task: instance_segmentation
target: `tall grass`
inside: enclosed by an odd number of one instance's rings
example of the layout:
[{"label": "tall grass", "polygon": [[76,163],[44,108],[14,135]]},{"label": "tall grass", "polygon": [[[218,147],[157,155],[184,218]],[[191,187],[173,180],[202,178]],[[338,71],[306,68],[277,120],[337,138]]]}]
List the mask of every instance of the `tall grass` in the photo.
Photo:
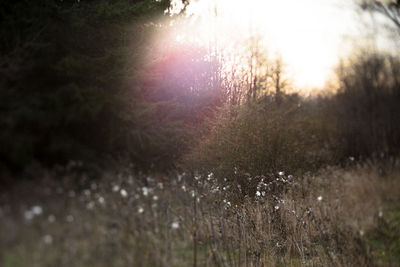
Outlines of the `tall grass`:
[{"label": "tall grass", "polygon": [[196,264],[200,266],[370,266],[380,263],[388,263],[380,258],[370,240],[371,235],[379,230],[389,217],[385,209],[388,200],[398,198],[400,166],[397,161],[389,167],[377,164],[354,165],[347,168],[330,167],[312,175],[293,176],[282,173],[274,174],[274,180],[267,183],[264,176],[248,176],[248,180],[257,184],[255,196],[245,195],[240,203],[234,196],[242,191],[240,184],[220,179],[211,173],[205,176],[187,174],[171,176],[168,183],[155,177],[133,176],[128,168],[107,172],[99,179],[91,181],[80,173],[81,186],[76,187],[72,170],[65,172],[63,182],[56,182],[51,172],[44,174],[41,183],[23,182],[2,196],[0,204],[0,262],[1,266],[184,266]]}]

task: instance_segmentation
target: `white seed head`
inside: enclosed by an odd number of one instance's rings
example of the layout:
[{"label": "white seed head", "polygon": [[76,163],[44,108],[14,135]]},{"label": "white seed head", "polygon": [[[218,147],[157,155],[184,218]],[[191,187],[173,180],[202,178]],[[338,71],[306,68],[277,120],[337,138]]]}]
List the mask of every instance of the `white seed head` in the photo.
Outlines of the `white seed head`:
[{"label": "white seed head", "polygon": [[114,185],[112,189],[114,192],[118,192],[120,189],[119,185]]},{"label": "white seed head", "polygon": [[127,191],[125,189],[121,189],[120,192],[121,196],[124,198],[126,198],[128,195]]},{"label": "white seed head", "polygon": [[48,219],[49,223],[54,223],[56,221],[56,217],[52,214],[48,216]]},{"label": "white seed head", "polygon": [[179,222],[178,221],[174,221],[173,223],[172,221],[171,228],[174,229],[178,229],[179,227]]},{"label": "white seed head", "polygon": [[43,242],[48,245],[52,244],[53,240],[53,239],[51,235],[47,235],[43,236]]},{"label": "white seed head", "polygon": [[29,221],[33,219],[34,215],[34,213],[30,210],[28,210],[24,212],[24,216],[25,220]]},{"label": "white seed head", "polygon": [[66,220],[66,221],[70,223],[74,221],[74,217],[71,215],[67,215]]},{"label": "white seed head", "polygon": [[90,210],[92,210],[94,208],[95,204],[93,201],[89,201],[91,202],[87,203],[86,208]]},{"label": "white seed head", "polygon": [[142,192],[144,196],[148,196],[149,192],[149,189],[147,187],[143,187],[142,190]]},{"label": "white seed head", "polygon": [[41,206],[33,206],[32,209],[32,213],[35,215],[41,215],[43,212],[43,210]]},{"label": "white seed head", "polygon": [[163,183],[159,182],[157,185],[159,189],[163,189],[164,188]]}]

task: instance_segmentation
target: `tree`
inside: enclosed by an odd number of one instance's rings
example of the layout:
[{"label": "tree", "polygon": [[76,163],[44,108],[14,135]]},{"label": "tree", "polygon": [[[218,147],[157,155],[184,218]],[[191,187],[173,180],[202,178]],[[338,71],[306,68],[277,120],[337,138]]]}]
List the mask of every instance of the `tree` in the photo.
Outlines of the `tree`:
[{"label": "tree", "polygon": [[140,97],[140,84],[136,76],[143,71],[143,55],[161,18],[167,17],[164,13],[170,2],[149,0],[137,1],[128,0],[108,1],[104,0],[94,1],[62,1],[46,0],[38,2],[21,0],[14,3],[10,1],[0,3],[0,87],[0,163],[9,167],[22,168],[34,160],[49,166],[57,162],[62,164],[71,159],[96,160],[105,156],[129,155],[132,162],[141,167],[149,167],[155,162],[163,162],[167,165],[176,158],[179,134],[175,123],[160,123],[157,117],[155,106],[142,101]]},{"label": "tree", "polygon": [[372,12],[376,12],[383,15],[384,16],[392,23],[396,30],[399,35],[400,35],[400,0],[384,2],[383,1],[379,1],[363,0],[360,4],[360,5],[363,10],[367,10]]}]

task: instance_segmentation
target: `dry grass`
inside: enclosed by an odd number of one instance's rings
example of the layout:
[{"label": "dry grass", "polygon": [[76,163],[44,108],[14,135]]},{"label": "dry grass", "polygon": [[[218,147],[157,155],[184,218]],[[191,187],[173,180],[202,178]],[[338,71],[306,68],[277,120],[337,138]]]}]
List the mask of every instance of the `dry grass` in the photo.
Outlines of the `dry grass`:
[{"label": "dry grass", "polygon": [[[169,183],[162,182],[150,177],[132,176],[129,169],[105,173],[101,179],[91,180],[73,170],[64,170],[62,182],[54,182],[54,172],[45,173],[41,183],[23,182],[0,196],[0,266],[188,266],[196,262],[198,266],[351,266],[398,265],[398,263],[379,260],[370,243],[369,233],[378,230],[386,220],[385,204],[389,201],[398,199],[400,190],[400,167],[398,163],[387,165],[375,163],[342,168],[331,167],[314,174],[308,174],[298,177],[283,174],[272,177],[248,177],[253,182],[257,182],[259,195],[239,197],[241,189],[233,182],[220,182],[212,175],[180,175],[170,178]],[[76,186],[77,179],[81,182]]]}]

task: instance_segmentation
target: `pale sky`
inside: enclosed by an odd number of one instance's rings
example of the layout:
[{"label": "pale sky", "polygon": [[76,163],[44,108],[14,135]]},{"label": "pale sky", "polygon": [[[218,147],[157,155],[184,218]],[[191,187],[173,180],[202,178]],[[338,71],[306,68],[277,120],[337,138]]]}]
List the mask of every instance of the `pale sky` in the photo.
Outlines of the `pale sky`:
[{"label": "pale sky", "polygon": [[[217,38],[219,43],[223,43],[227,47],[238,39],[242,39],[247,36],[256,33],[263,38],[263,44],[270,57],[279,54],[286,65],[287,70],[293,81],[294,87],[310,89],[317,87],[321,88],[330,76],[340,57],[344,57],[351,50],[350,43],[354,43],[360,28],[359,18],[354,10],[354,2],[349,0],[217,0],[201,0],[193,1],[187,8],[187,12],[197,24],[187,23],[177,35],[179,39],[189,38],[208,39]],[[352,42],[347,41],[351,36]]]}]

